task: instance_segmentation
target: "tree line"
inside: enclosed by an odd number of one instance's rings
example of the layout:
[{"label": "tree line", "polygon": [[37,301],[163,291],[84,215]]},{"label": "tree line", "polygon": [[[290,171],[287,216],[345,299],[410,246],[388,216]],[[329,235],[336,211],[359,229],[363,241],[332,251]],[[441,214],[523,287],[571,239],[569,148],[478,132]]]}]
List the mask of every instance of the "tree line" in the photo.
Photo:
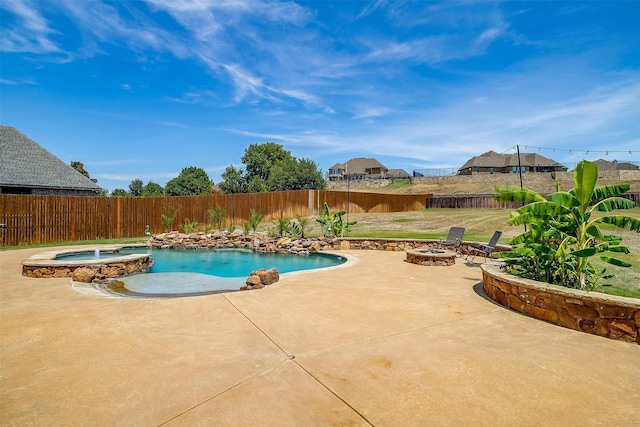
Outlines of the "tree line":
[{"label": "tree line", "polygon": [[[325,189],[326,185],[321,169],[314,161],[305,158],[299,159],[295,157],[281,145],[271,142],[260,144],[250,144],[241,159],[244,169],[229,165],[221,175],[222,180],[217,187],[223,194],[280,191],[310,189]],[[177,177],[170,180],[164,187],[152,181],[145,183],[139,179],[135,179],[129,184],[128,189],[116,188],[109,195],[116,197],[149,197],[198,195],[211,194],[214,190],[214,183],[208,176],[204,169],[193,166],[183,168]],[[72,161],[70,166],[94,182],[98,181],[90,177],[83,164],[77,161]]]}]

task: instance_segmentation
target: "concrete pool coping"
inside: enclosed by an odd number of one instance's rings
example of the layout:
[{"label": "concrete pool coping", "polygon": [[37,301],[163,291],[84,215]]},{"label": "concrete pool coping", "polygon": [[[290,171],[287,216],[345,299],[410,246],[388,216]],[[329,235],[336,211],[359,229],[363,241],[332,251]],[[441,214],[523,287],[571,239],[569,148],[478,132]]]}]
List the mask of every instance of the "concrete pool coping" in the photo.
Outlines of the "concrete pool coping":
[{"label": "concrete pool coping", "polygon": [[81,260],[61,259],[55,259],[60,255],[69,255],[85,253],[89,253],[98,248],[101,253],[117,251],[128,248],[143,248],[147,246],[143,244],[128,244],[126,245],[105,245],[93,246],[82,249],[75,248],[73,249],[53,250],[36,253],[22,261],[22,265],[34,267],[62,267],[67,266],[72,267],[98,265],[139,260],[148,257],[148,254],[132,254],[120,255],[113,257],[106,257],[94,259]]},{"label": "concrete pool coping", "polygon": [[290,275],[262,290],[163,300],[94,298],[74,291],[69,278],[37,279],[20,276],[21,261],[41,249],[0,251],[0,414],[7,425],[374,425],[378,426],[413,425],[637,425],[637,396],[640,390],[640,346],[590,335],[551,325],[499,307],[482,294],[480,267],[462,263],[449,267],[426,267],[404,262],[404,252],[366,251],[339,251],[359,259],[352,267]]}]

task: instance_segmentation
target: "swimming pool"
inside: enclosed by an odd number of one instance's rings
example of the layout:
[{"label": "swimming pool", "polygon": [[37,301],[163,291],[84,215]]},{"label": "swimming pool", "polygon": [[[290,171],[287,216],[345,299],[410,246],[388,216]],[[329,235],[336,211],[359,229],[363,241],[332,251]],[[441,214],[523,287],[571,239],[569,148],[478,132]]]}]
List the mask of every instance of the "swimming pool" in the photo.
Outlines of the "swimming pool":
[{"label": "swimming pool", "polygon": [[139,245],[126,246],[110,245],[83,249],[73,249],[38,253],[23,261],[23,275],[36,278],[72,277],[74,289],[88,294],[106,296],[111,295],[152,298],[188,296],[237,291],[245,284],[247,278],[253,270],[276,268],[280,274],[291,274],[323,268],[335,268],[347,265],[347,261],[356,261],[352,256],[318,252],[305,255],[289,253],[269,253],[246,248],[202,248],[198,249],[172,248],[155,248]]},{"label": "swimming pool", "polygon": [[121,253],[134,254],[149,254],[156,261],[147,273],[122,277],[116,282],[97,285],[102,291],[128,297],[148,297],[159,298],[202,295],[216,293],[238,291],[252,271],[262,268],[267,269],[276,268],[280,274],[323,268],[339,266],[346,262],[346,258],[342,256],[322,253],[318,253],[305,256],[277,253],[265,253],[252,250],[235,248],[195,250],[187,249],[167,249],[123,248]]},{"label": "swimming pool", "polygon": [[[74,288],[78,290],[85,289],[89,286],[109,295],[139,298],[171,298],[204,295],[217,293],[238,291],[245,283],[247,278],[253,270],[276,268],[280,274],[284,274],[343,265],[347,260],[344,256],[322,253],[317,253],[305,256],[279,253],[265,253],[248,249],[231,248],[217,249],[151,249],[144,247],[123,247],[113,253],[114,257],[144,255],[150,256],[154,261],[153,266],[144,273],[121,277],[106,283],[90,284],[74,283]],[[90,251],[76,252],[57,255],[55,260],[73,262],[89,258],[91,263],[97,261]],[[109,262],[112,254],[101,252],[100,256]]]}]

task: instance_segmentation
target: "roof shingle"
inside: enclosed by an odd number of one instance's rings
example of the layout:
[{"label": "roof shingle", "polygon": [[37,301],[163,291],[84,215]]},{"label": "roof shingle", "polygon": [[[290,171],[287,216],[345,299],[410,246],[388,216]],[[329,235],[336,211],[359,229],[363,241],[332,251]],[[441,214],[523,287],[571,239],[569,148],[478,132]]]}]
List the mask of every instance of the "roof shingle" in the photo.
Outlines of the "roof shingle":
[{"label": "roof shingle", "polygon": [[0,185],[5,186],[39,188],[46,188],[101,191],[99,186],[13,127],[5,126],[0,126]]}]

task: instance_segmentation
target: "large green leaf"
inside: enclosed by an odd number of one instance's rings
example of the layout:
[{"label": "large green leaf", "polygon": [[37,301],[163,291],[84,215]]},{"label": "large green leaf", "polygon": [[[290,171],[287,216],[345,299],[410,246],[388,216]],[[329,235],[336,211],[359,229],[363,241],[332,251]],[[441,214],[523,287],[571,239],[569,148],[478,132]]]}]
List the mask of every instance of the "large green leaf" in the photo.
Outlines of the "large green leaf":
[{"label": "large green leaf", "polygon": [[619,228],[624,228],[629,229],[632,231],[640,232],[640,219],[633,217],[621,215],[607,215],[609,216],[604,216],[593,221],[610,224],[615,226]]},{"label": "large green leaf", "polygon": [[586,231],[587,234],[601,240],[605,238],[602,232],[598,226],[592,223],[587,226]]},{"label": "large green leaf", "polygon": [[633,265],[618,259],[605,256],[601,256],[600,259],[607,263],[621,267],[630,267]]},{"label": "large green leaf", "polygon": [[603,211],[608,212],[617,209],[630,209],[634,208],[635,204],[633,201],[620,197],[610,197],[596,203],[593,207],[594,210]]},{"label": "large green leaf", "polygon": [[595,247],[590,247],[580,250],[571,252],[571,255],[578,257],[587,258],[592,256],[596,254],[598,251]]},{"label": "large green leaf", "polygon": [[568,214],[570,212],[569,208],[562,205],[551,202],[544,200],[545,201],[534,202],[524,206],[518,209],[517,212],[522,215],[527,214],[539,218],[560,215]]},{"label": "large green leaf", "polygon": [[590,201],[598,178],[597,167],[594,163],[586,160],[582,160],[577,165],[574,174],[575,195],[580,204],[582,212],[585,212]]},{"label": "large green leaf", "polygon": [[608,250],[612,252],[623,253],[630,253],[630,249],[628,246],[624,245],[609,245],[608,248]]},{"label": "large green leaf", "polygon": [[543,201],[546,199],[536,192],[528,189],[510,186],[496,186],[496,193],[497,193],[494,197],[494,199],[500,202],[518,202],[527,203],[539,201]]},{"label": "large green leaf", "polygon": [[603,200],[609,197],[615,197],[625,193],[630,190],[630,184],[614,184],[608,186],[596,187],[593,191],[591,202],[593,203],[598,201]]},{"label": "large green leaf", "polygon": [[555,203],[565,206],[579,206],[579,202],[575,195],[569,192],[564,192],[560,191],[552,194],[549,196],[549,200]]}]

